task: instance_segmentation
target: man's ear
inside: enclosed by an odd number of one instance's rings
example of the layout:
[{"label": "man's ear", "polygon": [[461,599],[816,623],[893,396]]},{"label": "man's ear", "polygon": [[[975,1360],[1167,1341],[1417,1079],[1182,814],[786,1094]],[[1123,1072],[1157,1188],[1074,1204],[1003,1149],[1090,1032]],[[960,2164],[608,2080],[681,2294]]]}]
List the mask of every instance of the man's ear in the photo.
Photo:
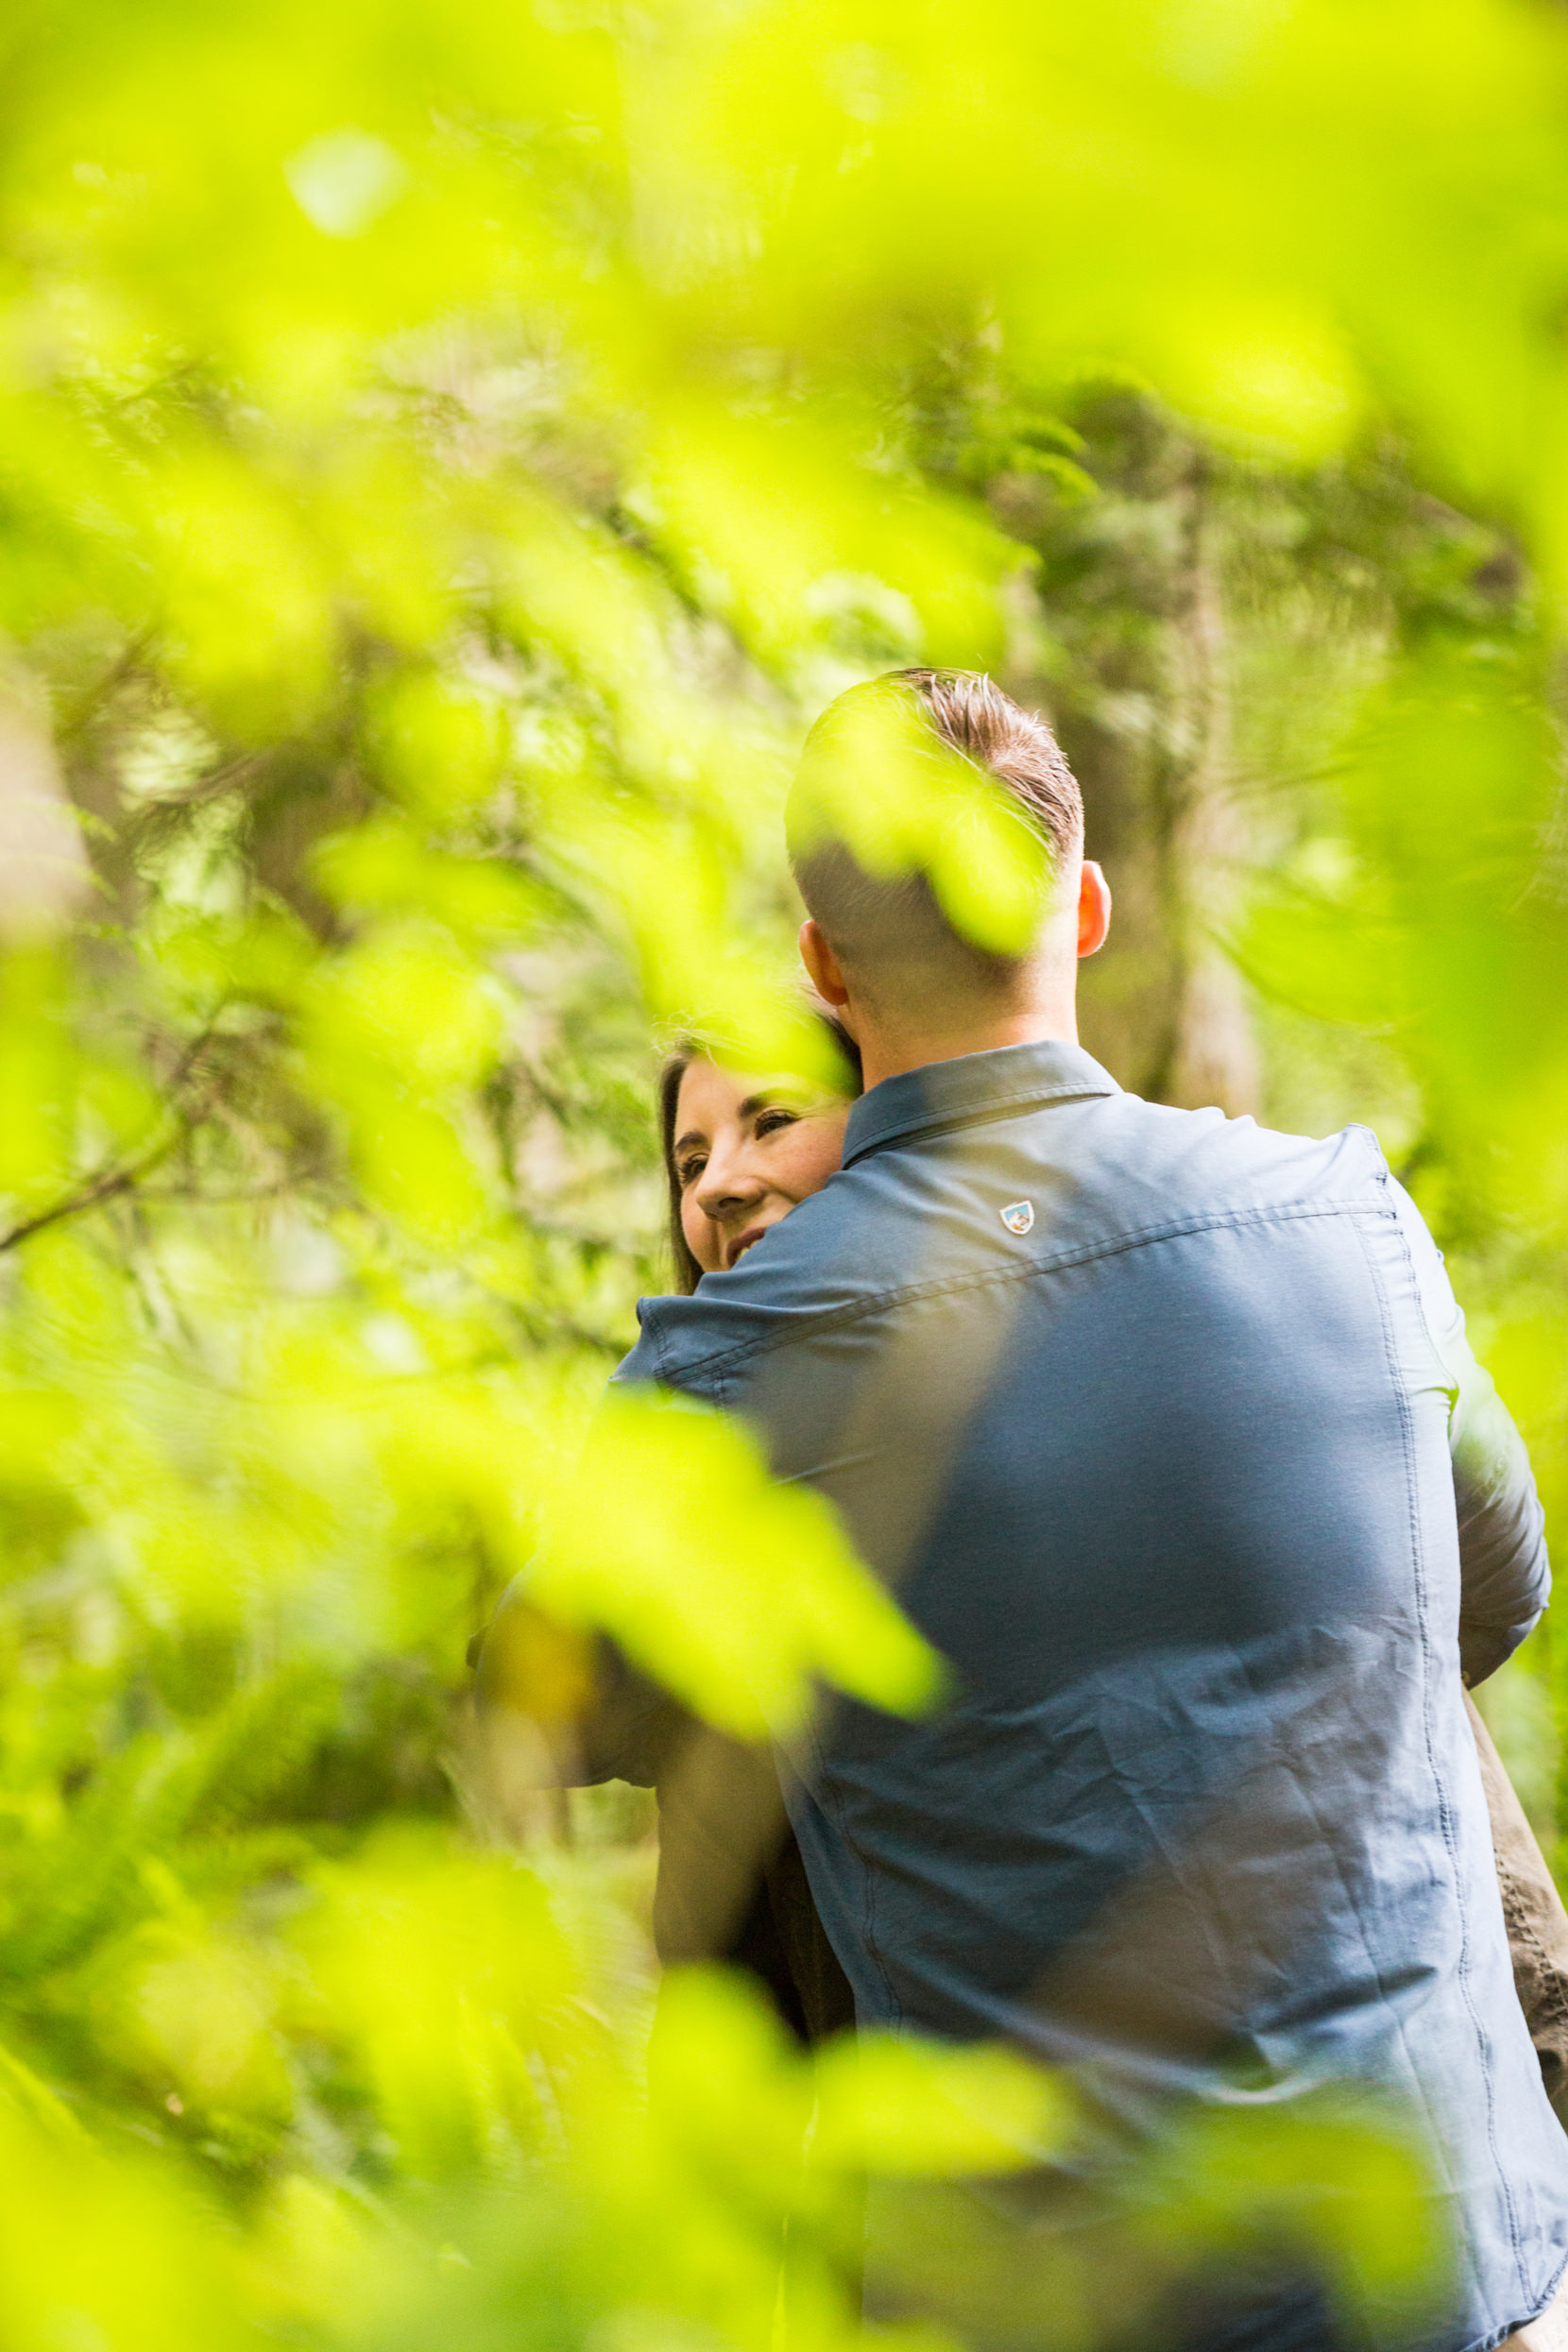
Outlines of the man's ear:
[{"label": "man's ear", "polygon": [[801,926],[798,935],[798,948],[806,972],[818,995],[827,1003],[838,1010],[848,1002],[849,991],[835,954],[815,920],[809,917]]},{"label": "man's ear", "polygon": [[1097,952],[1103,944],[1109,929],[1112,909],[1111,891],[1100,867],[1097,862],[1085,861],[1082,866],[1079,899],[1077,955],[1082,958]]}]

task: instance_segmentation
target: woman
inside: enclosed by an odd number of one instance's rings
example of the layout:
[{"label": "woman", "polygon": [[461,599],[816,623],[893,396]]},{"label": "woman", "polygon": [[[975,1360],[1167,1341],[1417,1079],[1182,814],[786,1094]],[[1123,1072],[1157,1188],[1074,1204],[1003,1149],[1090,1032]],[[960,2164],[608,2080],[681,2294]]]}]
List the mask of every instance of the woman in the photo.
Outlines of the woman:
[{"label": "woman", "polygon": [[[526,1693],[533,1649],[552,1640],[518,1581],[506,1594],[489,1626],[470,1644],[484,1752],[480,1771],[504,1816],[507,1788],[585,1785],[619,1779],[657,1791],[660,1859],[652,1923],[665,1963],[724,1956],[752,1969],[766,1986],[781,2017],[803,2041],[816,2041],[855,2021],[850,1987],[816,1915],[768,1750],[742,1745],[703,1723],[634,1666],[609,1636],[597,1636],[583,1688],[566,1717],[531,1721]],[[844,1062],[845,1091],[825,1092],[784,1080],[752,1087],[690,1043],[667,1063],[659,1089],[660,1133],[671,1190],[671,1229],[677,1286],[690,1293],[705,1273],[732,1267],[767,1228],[824,1185],[839,1167],[851,1094],[859,1091],[859,1057],[852,1042],[824,1007],[820,1009]],[[583,1677],[578,1656],[568,1679]],[[530,1726],[520,1746],[520,1716]]]},{"label": "woman", "polygon": [[[666,1061],[658,1085],[659,1133],[670,1202],[669,1236],[677,1288],[690,1294],[704,1274],[726,1270],[800,1201],[822,1188],[840,1165],[850,1099],[860,1091],[860,1055],[853,1040],[825,1006],[818,1012],[838,1050],[851,1093],[818,1092],[798,1082],[741,1080],[695,1044],[686,1042]],[[757,1869],[754,1892],[724,1956],[760,1978],[781,2017],[803,2041],[813,2042],[854,2023],[854,2005],[848,1981],[821,1925],[795,1840],[786,1825],[774,1832]]]},{"label": "woman", "polygon": [[[659,1125],[670,1205],[670,1242],[679,1288],[690,1293],[704,1274],[725,1271],[801,1201],[822,1188],[839,1167],[851,1096],[816,1093],[793,1083],[738,1076],[689,1043],[667,1061],[658,1084]],[[1489,1803],[1515,1981],[1553,2105],[1568,2127],[1568,1915],[1485,1725],[1467,1698]],[[827,2025],[851,2021],[848,1988],[817,1917],[794,1841],[788,1835],[766,1872],[729,1956],[754,1969],[767,1983],[783,2014],[810,2037]],[[843,1054],[852,1093],[859,1093],[859,1054],[847,1033],[824,1007],[822,1014]]]}]

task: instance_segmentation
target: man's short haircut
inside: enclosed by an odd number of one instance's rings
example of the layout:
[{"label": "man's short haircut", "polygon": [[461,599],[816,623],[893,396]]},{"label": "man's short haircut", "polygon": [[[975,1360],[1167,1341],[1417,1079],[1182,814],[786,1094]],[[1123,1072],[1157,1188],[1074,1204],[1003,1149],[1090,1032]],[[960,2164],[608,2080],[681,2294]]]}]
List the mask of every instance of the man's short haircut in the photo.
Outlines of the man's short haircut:
[{"label": "man's short haircut", "polygon": [[808,740],[787,819],[791,861],[805,903],[837,954],[870,994],[928,1011],[960,997],[1009,997],[1017,986],[1025,959],[988,950],[955,929],[923,870],[873,873],[822,823],[822,794],[810,788],[812,777],[854,756],[856,725],[875,700],[901,695],[937,741],[988,778],[1044,849],[1050,877],[1072,871],[1082,849],[1083,817],[1081,791],[1048,724],[1022,708],[984,673],[913,667],[885,674],[844,693],[821,714]]}]

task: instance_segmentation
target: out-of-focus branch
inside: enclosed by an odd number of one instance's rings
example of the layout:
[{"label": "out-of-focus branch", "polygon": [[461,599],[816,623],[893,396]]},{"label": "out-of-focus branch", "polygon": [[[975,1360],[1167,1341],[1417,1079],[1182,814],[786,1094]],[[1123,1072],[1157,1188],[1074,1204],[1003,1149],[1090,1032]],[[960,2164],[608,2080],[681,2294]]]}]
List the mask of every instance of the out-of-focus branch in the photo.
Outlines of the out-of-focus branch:
[{"label": "out-of-focus branch", "polygon": [[[83,1181],[48,1206],[0,1234],[0,1253],[13,1249],[56,1223],[136,1190],[145,1177],[156,1169],[200,1121],[206,1107],[203,1102],[183,1111],[171,1102],[166,1129],[142,1150]],[[211,1022],[183,1050],[170,1080],[171,1094],[178,1098],[214,1031]]]},{"label": "out-of-focus branch", "polygon": [[0,1252],[10,1250],[55,1223],[135,1189],[143,1175],[162,1161],[189,1128],[182,1121],[177,1130],[141,1158],[103,1171],[44,1209],[0,1234]]}]

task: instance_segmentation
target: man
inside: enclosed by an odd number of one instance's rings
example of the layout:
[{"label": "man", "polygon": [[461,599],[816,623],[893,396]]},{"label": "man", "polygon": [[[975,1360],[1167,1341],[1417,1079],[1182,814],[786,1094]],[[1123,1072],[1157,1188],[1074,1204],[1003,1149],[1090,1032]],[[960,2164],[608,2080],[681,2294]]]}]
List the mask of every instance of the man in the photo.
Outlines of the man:
[{"label": "man", "polygon": [[[867,1089],[850,1116],[843,1172],[690,1298],[644,1302],[641,1339],[619,1377],[665,1385],[742,1413],[764,1431],[776,1474],[821,1487],[952,1671],[947,1703],[913,1723],[841,1701],[789,1772],[789,1806],[817,1907],[853,1988],[858,2018],[955,2037],[1001,2037],[1066,2071],[1111,2138],[1154,2139],[1183,2113],[1261,2103],[1286,2109],[1325,2083],[1358,2085],[1414,2118],[1432,2153],[1460,2248],[1457,2278],[1432,2346],[1482,2352],[1545,2311],[1568,2258],[1568,2157],[1513,1991],[1482,1787],[1460,1685],[1492,1672],[1537,1619],[1547,1589],[1539,1511],[1523,1449],[1469,1351],[1438,1251],[1365,1130],[1314,1143],[1129,1097],[1077,1045],[1076,963],[1105,937],[1110,899],[1098,867],[1083,861],[1080,793],[1050,733],[980,677],[912,671],[851,690],[814,729],[790,814],[807,971],[860,1045]],[[963,883],[950,841],[990,840],[997,810],[1046,854],[1036,921],[1001,948],[954,926]],[[1338,2343],[1323,2298],[1288,2267],[1191,2313],[1186,2343],[1281,2352]],[[883,811],[902,775],[922,816],[899,858],[882,855],[856,779],[873,757]]]}]

